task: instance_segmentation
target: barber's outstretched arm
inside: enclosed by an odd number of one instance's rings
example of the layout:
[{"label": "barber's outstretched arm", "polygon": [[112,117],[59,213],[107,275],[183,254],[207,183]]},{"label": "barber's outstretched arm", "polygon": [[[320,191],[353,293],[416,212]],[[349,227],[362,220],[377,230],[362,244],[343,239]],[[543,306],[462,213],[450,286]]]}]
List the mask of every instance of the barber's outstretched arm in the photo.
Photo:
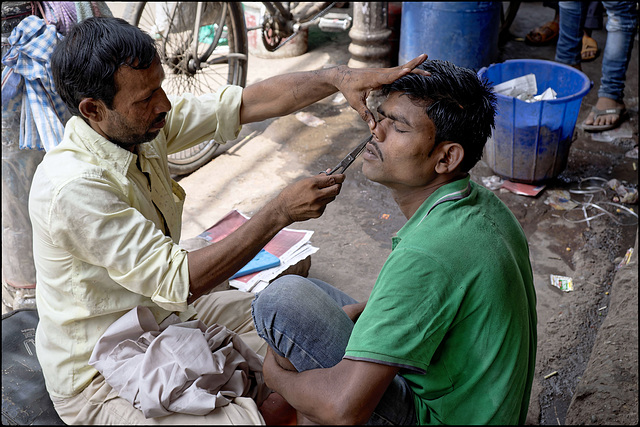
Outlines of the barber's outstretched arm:
[{"label": "barber's outstretched arm", "polygon": [[284,397],[288,403],[309,420],[316,423],[334,425],[344,424],[351,425],[362,425],[367,422],[391,382],[400,368],[371,362],[343,359],[336,365],[330,368],[309,370],[301,372],[295,371],[288,360],[280,357],[269,346],[263,365],[263,374],[267,386]]},{"label": "barber's outstretched arm", "polygon": [[340,193],[341,185],[345,178],[344,174],[329,175],[319,174],[295,182],[286,187],[279,195],[270,201],[248,221],[224,239],[209,246],[188,253],[188,261],[191,297],[187,299],[189,303],[230,277],[248,262],[283,228],[293,223],[320,217],[328,204]]},{"label": "barber's outstretched arm", "polygon": [[272,77],[251,85],[244,89],[242,97],[242,103],[240,120],[242,124],[260,121],[270,118],[283,116],[295,112],[340,90],[350,104],[369,125],[371,129],[375,128],[376,123],[372,114],[366,106],[366,100],[370,92],[390,83],[411,72],[430,75],[428,72],[416,68],[428,57],[423,54],[401,66],[390,68],[365,68],[361,69],[351,68],[344,65],[314,71],[290,73]]}]

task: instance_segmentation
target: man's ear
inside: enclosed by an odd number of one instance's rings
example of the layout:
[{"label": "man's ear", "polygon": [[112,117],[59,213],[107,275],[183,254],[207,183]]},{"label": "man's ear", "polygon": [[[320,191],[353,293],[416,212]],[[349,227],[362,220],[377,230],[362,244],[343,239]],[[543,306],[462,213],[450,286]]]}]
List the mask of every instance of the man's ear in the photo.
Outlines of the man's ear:
[{"label": "man's ear", "polygon": [[444,174],[453,173],[462,162],[464,155],[464,149],[460,144],[452,142],[445,142],[438,147],[438,150],[440,157],[435,169],[437,173]]},{"label": "man's ear", "polygon": [[80,101],[78,108],[81,114],[87,119],[93,122],[99,122],[105,119],[105,106],[103,102],[92,98],[85,98]]}]

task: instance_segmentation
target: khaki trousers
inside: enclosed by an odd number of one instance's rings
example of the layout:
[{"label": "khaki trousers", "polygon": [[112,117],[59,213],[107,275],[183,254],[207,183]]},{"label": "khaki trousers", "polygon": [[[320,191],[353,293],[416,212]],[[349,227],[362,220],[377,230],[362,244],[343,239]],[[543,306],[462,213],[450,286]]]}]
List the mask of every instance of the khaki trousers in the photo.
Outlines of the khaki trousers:
[{"label": "khaki trousers", "polygon": [[[117,396],[117,392],[108,385],[101,374],[97,374],[89,385],[78,395],[68,398],[52,398],[55,409],[66,424],[71,425],[141,424],[146,425],[193,425],[197,424],[222,425],[236,424],[245,425],[260,425],[265,423],[254,400],[250,398],[236,398],[228,405],[216,409],[204,416],[199,416],[176,413],[162,417],[145,419],[143,413],[126,400]],[[267,343],[259,337],[255,329],[251,313],[251,304],[254,294],[233,290],[210,293],[199,298],[194,304],[199,319],[208,326],[214,323],[223,325],[237,333],[249,347],[262,356],[266,355]]]}]

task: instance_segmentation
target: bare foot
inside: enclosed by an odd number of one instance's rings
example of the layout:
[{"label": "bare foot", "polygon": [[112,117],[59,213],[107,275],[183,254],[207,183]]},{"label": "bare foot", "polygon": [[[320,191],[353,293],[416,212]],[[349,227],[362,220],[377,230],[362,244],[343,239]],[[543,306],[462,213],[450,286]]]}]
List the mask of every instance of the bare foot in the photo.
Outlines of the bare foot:
[{"label": "bare foot", "polygon": [[[619,114],[609,114],[601,115],[594,120],[594,113],[595,112],[591,111],[586,119],[585,118],[584,124],[589,125],[597,125],[595,126],[609,125],[615,122],[619,118]],[[597,102],[595,106],[596,109],[603,110],[618,108],[624,108],[624,104],[616,102],[616,101],[610,98],[600,97]]]},{"label": "bare foot", "polygon": [[[286,275],[298,275],[304,277],[308,277],[309,270],[311,265],[311,258],[310,254],[309,256],[288,268],[282,273],[276,277],[276,279]],[[274,279],[270,282],[273,282],[275,279]]]}]

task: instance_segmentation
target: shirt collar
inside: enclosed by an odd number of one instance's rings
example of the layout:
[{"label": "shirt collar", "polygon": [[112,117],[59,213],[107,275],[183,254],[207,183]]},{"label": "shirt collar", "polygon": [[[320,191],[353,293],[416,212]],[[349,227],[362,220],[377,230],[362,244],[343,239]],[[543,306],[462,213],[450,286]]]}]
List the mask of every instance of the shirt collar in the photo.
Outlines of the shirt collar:
[{"label": "shirt collar", "polygon": [[[66,126],[66,130],[70,135],[77,134],[87,150],[95,153],[97,157],[112,164],[114,168],[125,175],[131,164],[136,162],[138,155],[127,150],[108,140],[94,130],[91,126],[78,116],[74,116],[68,122]],[[139,145],[137,151],[143,157],[149,158],[160,157],[150,141]]]},{"label": "shirt collar", "polygon": [[397,236],[394,240],[394,245],[413,229],[419,225],[435,208],[445,202],[459,200],[468,196],[471,192],[470,175],[460,179],[443,185],[427,198],[405,225],[397,232]]}]

